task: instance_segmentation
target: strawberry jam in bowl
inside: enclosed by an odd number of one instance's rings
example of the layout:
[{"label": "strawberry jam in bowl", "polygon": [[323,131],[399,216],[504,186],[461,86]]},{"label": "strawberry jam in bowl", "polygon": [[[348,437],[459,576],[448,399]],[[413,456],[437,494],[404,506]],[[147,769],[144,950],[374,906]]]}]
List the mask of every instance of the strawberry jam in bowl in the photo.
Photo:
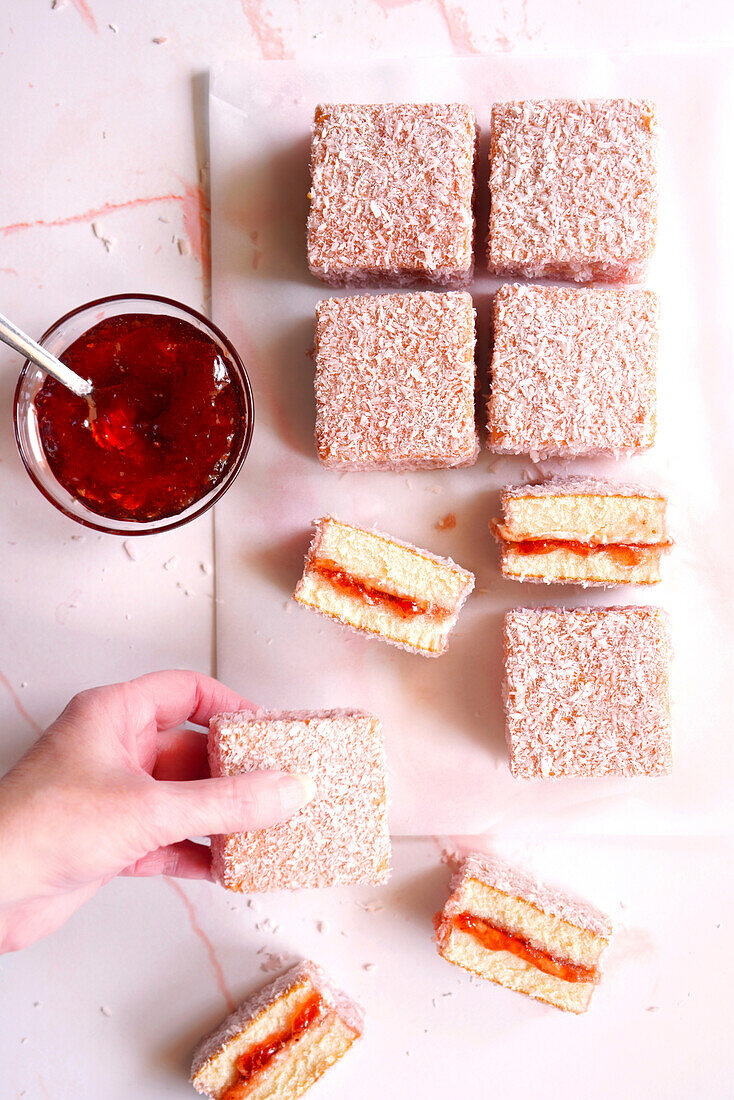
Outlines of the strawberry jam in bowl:
[{"label": "strawberry jam in bowl", "polygon": [[247,455],[253,428],[253,400],[247,372],[232,344],[211,322],[187,306],[154,295],[124,295],[92,301],[64,316],[39,341],[93,387],[91,399],[80,398],[27,361],[20,377],[15,396],[15,433],[20,454],[30,476],[42,493],[67,516],[95,530],[129,536],[169,530],[192,520],[208,509],[231,485]]}]

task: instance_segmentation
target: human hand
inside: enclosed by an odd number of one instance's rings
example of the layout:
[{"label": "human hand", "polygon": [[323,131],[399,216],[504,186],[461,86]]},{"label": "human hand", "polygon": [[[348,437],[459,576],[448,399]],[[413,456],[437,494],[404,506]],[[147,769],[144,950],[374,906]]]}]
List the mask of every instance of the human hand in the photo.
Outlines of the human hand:
[{"label": "human hand", "polygon": [[266,771],[231,777],[209,778],[205,733],[178,728],[185,721],[204,727],[214,713],[250,709],[252,705],[216,681],[191,671],[156,672],[128,682],[92,689],[75,696],[57,720],[0,783],[0,952],[20,949],[54,930],[103,885],[118,874],[146,876],[161,874],[193,878],[211,878],[209,847],[186,838],[261,828],[290,817],[313,797],[314,783],[309,777]]}]

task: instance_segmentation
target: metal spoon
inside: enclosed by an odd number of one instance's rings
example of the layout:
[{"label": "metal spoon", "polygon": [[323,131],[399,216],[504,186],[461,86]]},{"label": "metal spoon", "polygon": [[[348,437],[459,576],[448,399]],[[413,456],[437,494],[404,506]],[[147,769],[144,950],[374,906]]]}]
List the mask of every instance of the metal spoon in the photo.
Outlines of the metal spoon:
[{"label": "metal spoon", "polygon": [[79,376],[47,350],[18,328],[7,318],[0,313],[0,340],[18,352],[78,396],[87,399],[91,410],[95,409],[92,397],[92,385],[90,381]]}]

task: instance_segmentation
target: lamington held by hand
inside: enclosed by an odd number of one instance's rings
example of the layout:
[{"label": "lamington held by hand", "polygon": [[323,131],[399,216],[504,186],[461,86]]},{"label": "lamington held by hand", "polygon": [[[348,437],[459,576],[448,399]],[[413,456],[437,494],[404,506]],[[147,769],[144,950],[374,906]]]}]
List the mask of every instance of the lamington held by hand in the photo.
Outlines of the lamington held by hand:
[{"label": "lamington held by hand", "polygon": [[286,822],[251,832],[212,837],[212,867],[216,880],[230,890],[248,893],[273,890],[353,884],[381,884],[389,877],[390,845],[387,821],[386,767],[381,725],[375,717],[356,711],[334,710],[318,712],[239,712],[212,717],[208,741],[210,769],[212,777],[236,775],[256,770],[280,770],[310,775],[316,783],[316,797]]},{"label": "lamington held by hand", "polygon": [[493,856],[468,855],[452,880],[452,893],[435,923],[438,951],[445,959],[493,982],[573,1013],[585,1013],[600,977],[599,964],[612,932],[608,918],[594,907],[563,892],[538,884],[534,879]]},{"label": "lamington held by hand", "polygon": [[389,103],[385,104],[321,104],[316,108],[311,151],[311,182],[307,237],[308,262],[311,273],[333,285],[416,285],[463,286],[470,281],[473,269],[473,170],[477,129],[471,107],[463,104],[434,104]]},{"label": "lamington held by hand", "polygon": [[585,477],[550,478],[542,483],[506,487],[501,493],[502,518],[491,525],[500,545],[501,572],[510,579],[587,585],[654,584],[660,580],[660,558],[671,544],[666,531],[666,498],[659,493],[639,487]]},{"label": "lamington held by hand", "polygon": [[657,130],[654,106],[646,100],[611,99],[595,101],[561,100],[503,102],[493,106],[490,160],[490,213],[488,251],[489,269],[496,274],[590,281],[632,282],[641,280],[655,244],[657,195]]},{"label": "lamington held by hand", "polygon": [[505,674],[504,695],[511,774],[520,779],[552,779],[570,776],[658,776],[668,774],[672,768],[669,663],[670,645],[667,616],[660,608],[647,606],[596,608],[517,608],[505,614]]},{"label": "lamington held by hand", "polygon": [[316,522],[316,531],[307,554],[303,575],[294,593],[298,602],[349,627],[379,637],[388,642],[427,656],[438,656],[444,651],[462,605],[474,587],[474,575],[446,558],[442,558],[386,535],[326,516]]},{"label": "lamington held by hand", "polygon": [[317,964],[306,960],[249,998],[200,1044],[194,1055],[191,1080],[197,1091],[214,1100],[296,1100],[348,1051],[363,1031],[363,1013],[359,1006],[331,984]]}]

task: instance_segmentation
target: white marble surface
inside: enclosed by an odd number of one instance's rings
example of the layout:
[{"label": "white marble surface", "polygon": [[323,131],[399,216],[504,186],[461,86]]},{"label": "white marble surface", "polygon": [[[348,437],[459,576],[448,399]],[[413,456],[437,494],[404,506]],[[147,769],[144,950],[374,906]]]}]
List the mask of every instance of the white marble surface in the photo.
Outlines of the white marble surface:
[{"label": "white marble surface", "polygon": [[[485,1072],[492,1091],[607,1096],[728,1097],[734,1068],[725,1017],[732,974],[726,937],[732,913],[730,842],[672,840],[611,845],[601,867],[592,846],[532,850],[533,861],[607,906],[622,927],[608,983],[588,1017],[575,1021],[501,991],[477,986],[432,955],[429,917],[442,900],[446,877],[431,841],[400,845],[395,880],[381,899],[382,913],[363,913],[349,895],[327,893],[261,900],[257,914],[203,883],[177,889],[165,882],[116,881],[50,939],[0,963],[2,1097],[185,1097],[188,1050],[226,1008],[200,927],[211,942],[235,997],[259,982],[259,947],[295,955],[312,952],[367,1004],[371,1029],[362,1047],[319,1087],[321,1096],[440,1096],[451,1085],[468,1088]],[[488,3],[484,0],[365,0],[359,3],[319,0],[56,0],[5,0],[0,6],[0,89],[5,107],[0,130],[0,309],[37,335],[66,309],[92,297],[124,290],[161,292],[199,306],[207,300],[199,221],[200,175],[206,159],[202,73],[226,58],[389,56],[459,53],[720,47],[734,43],[734,10],[730,4],[639,3]],[[200,568],[213,560],[211,518],[134,546],[132,561],[120,541],[78,531],[41,499],[22,471],[11,437],[11,404],[18,363],[4,348],[0,352],[0,623],[0,766],[9,765],[75,689],[171,664],[213,669],[213,581]],[[254,928],[269,913],[279,932]],[[327,920],[328,932],[315,931],[315,919]]]}]

